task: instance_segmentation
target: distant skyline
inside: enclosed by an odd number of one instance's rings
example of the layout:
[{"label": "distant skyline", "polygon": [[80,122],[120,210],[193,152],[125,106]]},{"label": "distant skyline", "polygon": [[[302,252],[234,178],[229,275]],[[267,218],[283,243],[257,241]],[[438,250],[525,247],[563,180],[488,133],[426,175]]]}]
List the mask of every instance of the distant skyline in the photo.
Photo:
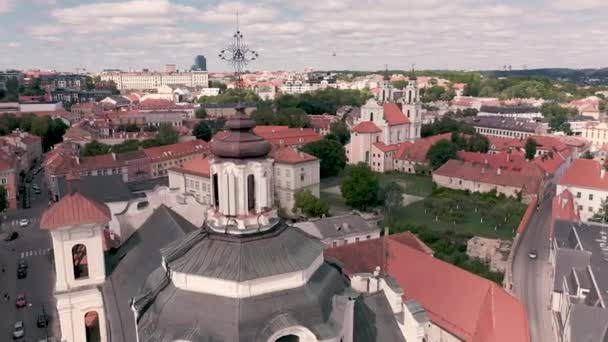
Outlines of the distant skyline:
[{"label": "distant skyline", "polygon": [[239,10],[241,28],[248,44],[260,53],[260,59],[250,66],[250,70],[301,70],[307,67],[315,69],[381,70],[387,63],[390,69],[408,69],[413,62],[417,69],[462,69],[466,70],[495,69],[510,64],[513,69],[550,67],[597,68],[608,66],[608,24],[604,18],[608,16],[608,1],[602,0],[388,0],[368,1],[315,0],[301,1],[257,0],[246,1],[162,0],[94,1],[88,0],[0,0],[0,25],[3,33],[0,37],[0,70],[11,68],[25,69],[34,68],[73,71],[85,68],[90,72],[113,68],[162,70],[165,64],[175,64],[182,70],[190,68],[196,55],[206,55],[209,72],[231,71],[216,55],[229,43],[235,27],[235,13]]}]

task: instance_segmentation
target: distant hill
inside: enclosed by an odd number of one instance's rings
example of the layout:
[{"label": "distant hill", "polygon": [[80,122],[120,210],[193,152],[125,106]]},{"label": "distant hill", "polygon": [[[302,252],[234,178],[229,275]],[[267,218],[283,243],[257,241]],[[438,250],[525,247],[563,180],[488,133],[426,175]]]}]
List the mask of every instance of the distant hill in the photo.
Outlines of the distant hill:
[{"label": "distant hill", "polygon": [[596,69],[578,69],[556,68],[545,68],[543,69],[534,69],[522,70],[502,71],[498,70],[488,71],[480,71],[484,75],[494,77],[523,76],[542,76],[561,81],[567,81],[582,85],[608,85],[608,68]]}]

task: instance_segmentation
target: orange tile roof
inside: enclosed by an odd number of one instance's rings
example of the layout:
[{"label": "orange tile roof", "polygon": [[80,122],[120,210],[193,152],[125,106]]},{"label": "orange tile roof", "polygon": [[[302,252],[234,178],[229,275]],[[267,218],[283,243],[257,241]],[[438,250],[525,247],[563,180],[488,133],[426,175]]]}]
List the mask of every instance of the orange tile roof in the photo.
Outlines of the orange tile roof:
[{"label": "orange tile roof", "polygon": [[317,141],[323,138],[311,128],[291,128],[283,126],[268,126],[269,128],[262,126],[257,126],[252,130],[255,134],[263,138],[273,145],[284,146],[295,146],[304,145],[311,142]]},{"label": "orange tile roof", "polygon": [[329,130],[332,123],[336,121],[337,121],[337,117],[333,115],[324,114],[322,115],[308,115],[308,117],[313,128],[328,130]]},{"label": "orange tile roof", "polygon": [[151,162],[156,162],[165,160],[169,160],[198,153],[202,153],[209,150],[209,144],[203,140],[195,139],[195,140],[162,146],[148,148],[144,149],[145,154],[150,158]]},{"label": "orange tile roof", "polygon": [[563,185],[568,185],[572,186],[604,190],[604,191],[608,190],[608,175],[605,174],[602,178],[601,166],[600,163],[594,160],[582,159],[576,159],[560,179],[558,184]]},{"label": "orange tile roof", "polygon": [[397,153],[395,158],[402,160],[407,160],[414,161],[422,163],[426,161],[426,155],[431,146],[441,140],[451,140],[451,133],[447,133],[428,137],[417,140],[413,143],[402,144]]},{"label": "orange tile roof", "polygon": [[352,131],[359,133],[377,133],[382,131],[377,125],[370,121],[363,121],[358,124],[352,128]]},{"label": "orange tile roof", "polygon": [[469,162],[457,160],[450,160],[432,173],[435,175],[457,178],[483,183],[496,185],[509,186],[521,189],[528,194],[538,194],[542,180],[542,170],[533,164],[527,165],[523,170],[519,171],[492,169],[482,164],[476,164]]},{"label": "orange tile roof", "polygon": [[387,122],[389,126],[407,124],[411,123],[406,116],[401,110],[397,104],[393,103],[386,103],[383,105],[384,113],[384,118],[386,122]]},{"label": "orange tile roof", "polygon": [[[497,284],[442,261],[399,241],[398,235],[390,235],[384,242],[382,238],[327,249],[324,255],[340,260],[346,272],[350,274],[356,273],[371,272],[379,265],[384,265],[383,269],[395,279],[404,292],[403,300],[414,299],[423,306],[431,321],[464,341],[477,342],[526,342],[530,340],[526,313],[522,304]],[[382,258],[383,247],[386,251],[386,257]]]},{"label": "orange tile roof", "polygon": [[381,142],[380,142],[373,143],[373,147],[374,146],[384,153],[395,151],[397,151],[404,143],[399,144],[395,144],[387,145]]},{"label": "orange tile roof", "polygon": [[120,163],[116,160],[112,154],[103,154],[105,155],[100,155],[81,158],[79,164],[77,168],[80,170],[95,170],[104,168],[107,169],[115,168],[120,166]]},{"label": "orange tile roof", "polygon": [[106,205],[86,197],[77,192],[66,196],[46,209],[41,218],[40,227],[47,230],[59,228],[71,225],[84,224],[104,224],[110,221],[111,215],[110,211]]},{"label": "orange tile roof", "polygon": [[200,156],[187,161],[180,167],[175,167],[170,169],[175,171],[194,175],[208,178],[210,175],[210,163],[208,158]]},{"label": "orange tile roof", "polygon": [[579,213],[576,206],[574,202],[574,195],[568,190],[566,189],[552,199],[552,208],[551,215],[552,223],[550,226],[550,231],[549,238],[552,239],[554,234],[554,224],[556,220],[565,220],[574,222],[579,221]]},{"label": "orange tile roof", "polygon": [[461,160],[473,163],[486,165],[490,168],[494,169],[498,168],[515,171],[521,171],[528,163],[523,152],[515,151],[491,154],[475,152],[458,151],[457,153],[460,160]]},{"label": "orange tile roof", "polygon": [[290,146],[279,148],[271,152],[271,156],[276,162],[281,163],[294,164],[312,161],[319,160],[315,156],[299,151],[295,148]]}]

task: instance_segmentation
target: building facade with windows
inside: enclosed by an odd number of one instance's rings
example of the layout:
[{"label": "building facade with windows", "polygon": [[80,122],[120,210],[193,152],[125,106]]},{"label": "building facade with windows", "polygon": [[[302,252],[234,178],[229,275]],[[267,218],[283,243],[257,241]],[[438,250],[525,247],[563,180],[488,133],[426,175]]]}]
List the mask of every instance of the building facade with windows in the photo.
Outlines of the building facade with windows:
[{"label": "building facade with windows", "polygon": [[600,210],[603,201],[608,201],[608,176],[604,167],[598,162],[594,160],[582,159],[576,159],[558,181],[557,186],[556,193],[559,194],[566,190],[572,193],[575,205],[581,220],[587,222]]},{"label": "building facade with windows", "polygon": [[155,89],[162,86],[174,84],[180,84],[189,87],[198,87],[203,88],[208,87],[208,73],[204,71],[193,70],[184,72],[135,72],[105,71],[100,76],[102,81],[114,81],[118,90],[142,90]]}]

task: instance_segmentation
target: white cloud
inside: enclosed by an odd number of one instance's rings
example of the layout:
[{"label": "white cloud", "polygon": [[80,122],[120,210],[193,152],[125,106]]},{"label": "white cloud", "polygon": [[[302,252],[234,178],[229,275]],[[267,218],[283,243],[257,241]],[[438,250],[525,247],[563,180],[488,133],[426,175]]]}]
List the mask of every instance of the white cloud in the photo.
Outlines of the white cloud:
[{"label": "white cloud", "polygon": [[14,1],[12,0],[0,0],[0,14],[5,13],[12,11],[14,5]]},{"label": "white cloud", "polygon": [[8,48],[19,48],[21,45],[21,43],[19,42],[9,42],[7,45]]},{"label": "white cloud", "polygon": [[605,0],[554,0],[552,5],[556,8],[560,10],[572,11],[589,10],[598,8],[607,5]]}]

